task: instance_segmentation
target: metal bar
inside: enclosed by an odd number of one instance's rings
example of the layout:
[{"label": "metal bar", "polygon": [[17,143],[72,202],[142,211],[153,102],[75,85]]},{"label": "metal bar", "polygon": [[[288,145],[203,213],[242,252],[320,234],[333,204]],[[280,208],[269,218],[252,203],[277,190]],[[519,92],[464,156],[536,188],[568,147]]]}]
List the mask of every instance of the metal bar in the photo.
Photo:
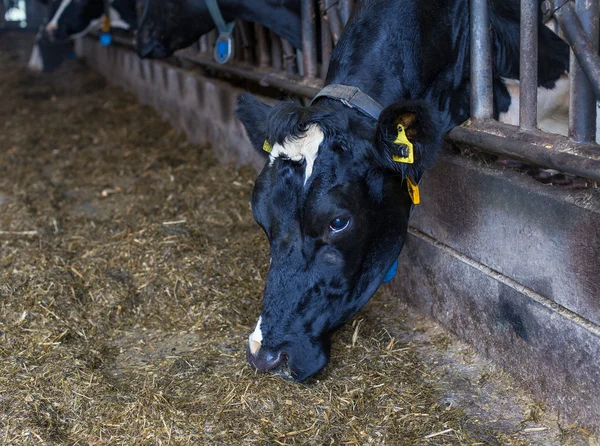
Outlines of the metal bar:
[{"label": "metal bar", "polygon": [[[570,76],[570,100],[569,133],[573,140],[582,142],[595,140],[595,121],[596,111],[594,94],[600,100],[600,59],[597,55],[598,45],[598,1],[578,1],[575,5],[569,1],[555,10],[554,15],[560,26],[565,38],[571,47]],[[552,6],[544,5],[546,9]]]},{"label": "metal bar", "polygon": [[340,6],[340,13],[341,19],[344,25],[345,26],[351,14],[354,4],[353,6],[354,1],[352,0],[340,0],[339,4]]},{"label": "metal bar", "polygon": [[286,76],[262,72],[257,72],[247,65],[242,65],[235,62],[230,62],[226,64],[218,64],[212,57],[208,55],[195,54],[191,51],[183,50],[177,53],[178,57],[188,61],[196,63],[206,68],[256,82],[262,86],[278,88],[292,94],[312,99],[320,90],[319,86],[306,85],[298,81],[291,80]]},{"label": "metal bar", "polygon": [[266,30],[261,24],[255,23],[255,34],[257,39],[258,57],[258,64],[260,68],[265,69],[270,66],[270,54]]},{"label": "metal bar", "polygon": [[237,60],[241,61],[245,61],[245,55],[242,35],[241,34],[241,21],[236,19],[236,25],[233,32],[234,46],[234,52],[233,57]]},{"label": "metal bar", "polygon": [[338,42],[341,35],[343,31],[343,26],[337,9],[334,0],[324,0],[325,6],[326,18],[329,23],[330,30],[333,38],[334,46]]},{"label": "metal bar", "polygon": [[200,44],[200,52],[203,53],[209,52],[208,51],[208,40],[207,35],[202,35],[199,40]]},{"label": "metal bar", "polygon": [[254,38],[253,26],[249,23],[244,21],[240,21],[240,26],[239,26],[243,44],[244,57],[247,62],[251,64],[255,64],[254,47]]},{"label": "metal bar", "polygon": [[269,30],[269,38],[271,46],[271,56],[272,64],[273,68],[277,71],[282,71],[283,65],[283,60],[281,42],[280,38],[273,32]]},{"label": "metal bar", "polygon": [[538,0],[521,0],[520,44],[520,100],[519,119],[520,127],[526,130],[536,129],[537,125],[537,100],[538,78]]},{"label": "metal bar", "polygon": [[321,78],[325,79],[327,72],[333,48],[332,37],[329,29],[329,25],[325,17],[325,9],[326,9],[324,0],[319,1],[321,24]]},{"label": "metal bar", "polygon": [[575,143],[562,136],[549,134],[538,131],[520,131],[509,125],[490,120],[471,122],[467,125],[457,126],[448,133],[448,138],[455,143],[464,144],[485,152],[521,161],[525,163],[557,170],[592,180],[600,181],[600,154],[597,150],[597,145],[590,143]]},{"label": "metal bar", "polygon": [[218,30],[214,29],[207,33],[207,37],[208,53],[212,53],[215,47],[217,38],[218,36]]},{"label": "metal bar", "polygon": [[487,0],[470,0],[470,29],[471,43],[470,47],[471,71],[471,117],[475,119],[487,119],[492,117],[493,113],[492,80],[492,68],[491,47],[490,26]]},{"label": "metal bar", "polygon": [[310,79],[314,79],[317,74],[316,39],[316,15],[313,0],[301,0],[302,39],[303,65],[304,75]]},{"label": "metal bar", "polygon": [[284,55],[284,60],[285,70],[288,74],[292,74],[296,72],[296,56],[295,51],[291,43],[285,39],[281,38],[281,43]]}]

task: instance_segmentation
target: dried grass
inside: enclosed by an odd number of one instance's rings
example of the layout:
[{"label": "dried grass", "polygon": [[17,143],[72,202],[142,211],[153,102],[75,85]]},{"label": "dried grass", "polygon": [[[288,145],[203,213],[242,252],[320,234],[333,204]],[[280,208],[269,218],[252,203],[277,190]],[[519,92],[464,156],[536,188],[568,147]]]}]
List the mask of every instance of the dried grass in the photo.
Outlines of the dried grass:
[{"label": "dried grass", "polygon": [[[188,143],[148,108],[137,104],[132,96],[105,86],[104,80],[74,62],[54,75],[29,75],[19,64],[26,60],[28,46],[0,40],[0,66],[12,68],[0,70],[0,127],[0,355],[0,443],[8,444],[405,444],[530,444],[521,436],[469,416],[463,407],[442,404],[442,374],[410,337],[399,339],[389,334],[375,309],[383,300],[371,306],[335,338],[332,364],[324,372],[306,384],[289,383],[276,376],[255,374],[246,363],[244,351],[247,337],[258,313],[268,258],[266,241],[250,214],[249,199],[255,172],[217,163],[209,150]],[[441,337],[438,343],[427,340],[428,349],[445,351],[449,338]],[[407,319],[401,311],[394,317]],[[396,328],[409,322],[394,322]]]}]

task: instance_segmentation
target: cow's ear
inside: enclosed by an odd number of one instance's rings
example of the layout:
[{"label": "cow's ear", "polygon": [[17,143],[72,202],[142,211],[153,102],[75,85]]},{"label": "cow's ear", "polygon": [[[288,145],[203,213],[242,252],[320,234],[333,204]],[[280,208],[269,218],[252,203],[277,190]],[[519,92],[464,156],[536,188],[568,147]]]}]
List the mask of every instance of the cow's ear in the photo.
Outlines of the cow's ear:
[{"label": "cow's ear", "polygon": [[443,132],[438,113],[427,103],[423,101],[399,101],[389,106],[382,111],[377,125],[375,146],[377,159],[383,167],[410,177],[414,179],[420,178],[423,171],[432,167],[436,160],[442,144]]},{"label": "cow's ear", "polygon": [[255,149],[267,156],[270,146],[265,146],[267,131],[267,119],[271,106],[265,104],[260,101],[249,93],[243,93],[238,96],[236,114],[244,126],[248,136]]}]

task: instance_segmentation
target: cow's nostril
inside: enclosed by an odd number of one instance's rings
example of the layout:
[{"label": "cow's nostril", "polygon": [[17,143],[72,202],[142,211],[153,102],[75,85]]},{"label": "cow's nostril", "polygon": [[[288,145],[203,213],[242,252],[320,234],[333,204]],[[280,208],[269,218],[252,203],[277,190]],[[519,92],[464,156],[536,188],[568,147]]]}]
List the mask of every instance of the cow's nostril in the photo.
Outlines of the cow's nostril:
[{"label": "cow's nostril", "polygon": [[275,371],[283,366],[287,363],[288,357],[287,353],[283,352],[273,352],[267,349],[261,349],[255,354],[251,353],[250,346],[247,351],[247,358],[250,364],[256,369],[261,372]]}]

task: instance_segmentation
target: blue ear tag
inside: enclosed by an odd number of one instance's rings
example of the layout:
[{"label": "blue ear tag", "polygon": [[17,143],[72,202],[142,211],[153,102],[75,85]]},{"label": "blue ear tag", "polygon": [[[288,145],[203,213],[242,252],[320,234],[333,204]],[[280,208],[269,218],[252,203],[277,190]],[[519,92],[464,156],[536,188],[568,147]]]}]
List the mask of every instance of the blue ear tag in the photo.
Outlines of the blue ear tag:
[{"label": "blue ear tag", "polygon": [[109,33],[101,32],[99,36],[99,40],[101,45],[104,46],[110,46],[112,42],[112,35]]},{"label": "blue ear tag", "polygon": [[390,281],[395,277],[397,270],[398,264],[398,260],[396,260],[390,268],[387,273],[382,283],[386,283]]},{"label": "blue ear tag", "polygon": [[231,35],[220,35],[217,40],[214,52],[214,56],[217,62],[221,64],[225,63],[232,57],[233,53],[233,39]]}]

